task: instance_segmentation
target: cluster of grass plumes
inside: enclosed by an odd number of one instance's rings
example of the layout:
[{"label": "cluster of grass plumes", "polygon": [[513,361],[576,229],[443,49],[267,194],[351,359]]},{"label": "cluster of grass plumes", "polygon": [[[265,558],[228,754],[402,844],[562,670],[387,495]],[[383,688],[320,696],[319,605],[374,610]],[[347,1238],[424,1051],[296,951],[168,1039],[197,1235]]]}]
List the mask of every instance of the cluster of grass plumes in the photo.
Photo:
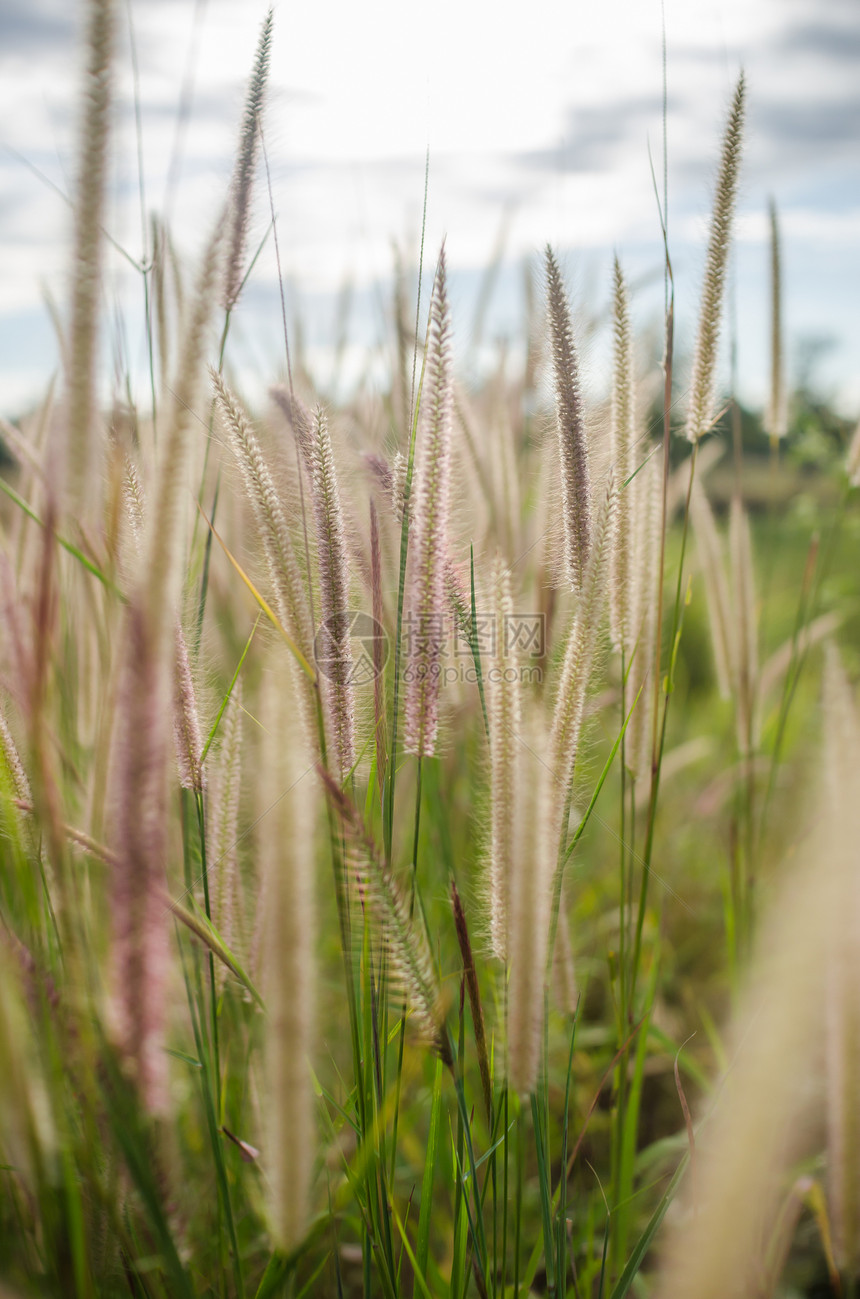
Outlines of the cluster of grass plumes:
[{"label": "cluster of grass plumes", "polygon": [[[860,1267],[856,1121],[858,901],[853,859],[858,726],[849,674],[858,666],[853,609],[826,604],[853,570],[851,497],[860,453],[851,447],[841,504],[820,544],[792,518],[752,514],[739,462],[725,519],[709,496],[699,445],[719,410],[717,342],[741,143],[743,83],[734,96],[719,172],[686,434],[673,440],[672,316],[666,322],[664,444],[645,416],[636,330],[621,257],[607,271],[611,400],[591,410],[560,259],[548,249],[522,374],[508,361],[478,389],[462,388],[443,248],[429,301],[411,313],[402,267],[395,290],[396,362],[389,390],[337,408],[297,362],[265,412],[249,410],[231,367],[230,322],[243,288],[274,25],[266,16],[250,81],[230,191],[198,261],[165,295],[170,234],[153,219],[152,305],[165,394],[150,374],[153,410],[103,418],[94,397],[111,81],[112,6],[93,0],[80,168],[93,170],[76,207],[65,401],[6,437],[17,463],[0,548],[0,1289],[19,1295],[479,1297],[777,1292],[783,1270],[825,1266],[853,1287]],[[776,232],[770,435],[784,435]],[[778,864],[807,829],[799,793],[826,771],[809,842],[786,881]],[[819,641],[840,636],[848,672],[831,642],[819,708]],[[762,552],[775,535],[781,554],[765,574]],[[821,713],[825,740],[803,747]]]}]

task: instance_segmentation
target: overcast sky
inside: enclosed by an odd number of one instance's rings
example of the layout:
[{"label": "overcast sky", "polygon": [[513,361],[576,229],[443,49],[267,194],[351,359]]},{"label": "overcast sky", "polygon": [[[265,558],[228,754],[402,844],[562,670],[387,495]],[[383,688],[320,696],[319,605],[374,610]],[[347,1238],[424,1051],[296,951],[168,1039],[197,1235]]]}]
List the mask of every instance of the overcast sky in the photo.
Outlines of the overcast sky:
[{"label": "overcast sky", "polygon": [[[560,251],[577,308],[598,315],[608,299],[612,251],[617,250],[637,289],[636,318],[643,331],[658,317],[662,300],[660,231],[648,156],[662,169],[661,0],[532,0],[507,7],[481,0],[436,0],[432,7],[395,0],[322,1],[300,5],[277,4],[266,131],[282,256],[292,299],[307,315],[310,350],[324,383],[330,365],[335,294],[347,279],[356,291],[350,329],[353,361],[385,330],[382,285],[392,272],[392,239],[416,256],[427,147],[431,151],[427,243],[430,263],[446,235],[459,349],[468,354],[479,274],[503,238],[503,269],[487,317],[488,338],[515,330],[521,310],[521,263],[551,241]],[[768,270],[765,211],[770,194],[778,203],[784,235],[786,351],[795,376],[803,356],[818,350],[817,381],[849,414],[860,415],[860,9],[859,0],[665,0],[668,70],[669,236],[676,270],[681,350],[695,315],[714,163],[731,90],[742,66],[748,79],[749,113],[733,275],[741,390],[750,401],[763,402],[767,370]],[[228,183],[245,86],[266,4],[251,0],[132,0],[119,4],[117,106],[108,230],[136,258],[142,253],[130,22],[138,55],[146,207],[169,213],[177,244],[191,266]],[[74,174],[82,5],[59,0],[7,0],[0,8],[0,412],[10,414],[41,392],[57,363],[45,292],[66,310],[70,190]],[[232,360],[250,386],[272,379],[282,356],[273,246],[267,242],[238,313]],[[115,253],[110,258],[109,308],[122,325],[132,368],[142,365],[140,280]],[[258,188],[253,232],[261,239],[268,224],[268,197]],[[186,130],[178,128],[182,90],[194,84]],[[598,374],[605,360],[597,344],[586,361]]]}]

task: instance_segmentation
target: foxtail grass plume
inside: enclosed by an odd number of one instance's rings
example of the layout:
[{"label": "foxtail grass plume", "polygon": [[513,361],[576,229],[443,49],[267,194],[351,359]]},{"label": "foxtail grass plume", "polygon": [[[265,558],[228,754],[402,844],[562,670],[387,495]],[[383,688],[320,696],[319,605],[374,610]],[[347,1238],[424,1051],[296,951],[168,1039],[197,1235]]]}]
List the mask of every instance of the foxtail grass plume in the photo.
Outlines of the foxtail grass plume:
[{"label": "foxtail grass plume", "polygon": [[[207,806],[207,865],[214,882],[214,918],[217,929],[230,950],[244,958],[244,944],[239,941],[239,929],[242,917],[239,913],[240,889],[238,850],[238,831],[242,768],[242,739],[243,693],[241,681],[237,681],[222,718],[221,729],[221,745],[208,793]],[[226,974],[225,967],[219,966],[219,977],[222,987]]]},{"label": "foxtail grass plume", "polygon": [[444,1063],[451,1066],[453,1062],[446,1026],[442,996],[425,935],[419,921],[414,922],[409,915],[409,907],[356,806],[325,770],[319,770],[332,804],[339,816],[344,829],[350,877],[356,882],[362,904],[367,907],[380,935],[388,957],[390,978],[399,983],[421,1035],[439,1054]]},{"label": "foxtail grass plume", "polygon": [[445,567],[448,529],[453,391],[449,309],[447,296],[445,248],[440,253],[430,311],[425,379],[421,399],[421,417],[416,449],[417,479],[411,509],[407,589],[404,609],[408,627],[405,714],[405,750],[420,757],[434,755],[437,737],[441,658],[443,649],[446,596]]},{"label": "foxtail grass plume", "polygon": [[[385,683],[383,674],[384,664],[384,649],[381,636],[376,635],[373,640],[373,664],[374,678],[373,685],[374,707],[374,740],[377,772],[385,771],[387,738],[385,712]],[[371,496],[370,503],[370,548],[372,615],[377,628],[383,628],[385,620],[382,586],[382,563],[378,516],[375,504]]]},{"label": "foxtail grass plume", "polygon": [[174,729],[178,771],[182,787],[201,794],[204,786],[204,774],[202,765],[203,741],[187,644],[182,628],[178,624],[176,634],[176,648],[174,674]]},{"label": "foxtail grass plume", "polygon": [[29,782],[17,747],[2,708],[0,708],[0,753],[7,772],[10,785],[10,791],[16,798],[32,805],[32,794]]},{"label": "foxtail grass plume", "polygon": [[770,394],[764,422],[765,430],[773,441],[783,438],[787,431],[786,397],[783,366],[781,284],[782,286],[780,237],[777,211],[775,203],[772,199],[769,205],[771,267],[771,361]]},{"label": "foxtail grass plume", "polygon": [[716,365],[723,297],[741,158],[745,87],[743,73],[737,83],[723,141],[714,202],[691,378],[686,428],[686,437],[694,443],[709,431],[717,414]]},{"label": "foxtail grass plume", "polygon": [[555,392],[564,536],[564,553],[567,578],[575,592],[581,588],[592,544],[592,502],[588,450],[577,358],[567,298],[560,270],[552,249],[548,246],[545,252],[549,322]]},{"label": "foxtail grass plume", "polygon": [[556,811],[553,818],[554,827],[561,834],[565,828],[561,825],[561,808],[571,788],[582,725],[586,697],[589,686],[606,597],[606,574],[616,541],[615,520],[618,493],[614,473],[610,472],[594,529],[593,544],[584,576],[579,604],[568,638],[553,716],[548,753],[555,789]]},{"label": "foxtail grass plume", "polygon": [[163,1114],[167,1105],[167,1057],[165,1052],[166,988],[169,961],[168,918],[164,903],[165,870],[168,854],[168,824],[167,767],[171,690],[167,665],[141,601],[133,600],[128,610],[125,627],[123,676],[119,699],[117,747],[113,767],[111,838],[116,863],[113,874],[113,935],[112,1024],[122,1060],[148,1111]]},{"label": "foxtail grass plume", "polygon": [[546,748],[543,721],[536,714],[526,717],[516,751],[516,792],[513,821],[512,868],[507,926],[508,984],[507,1067],[508,1084],[522,1096],[534,1092],[539,1078],[545,998],[547,952],[550,925],[551,889],[556,848],[551,829],[552,773],[541,758]]},{"label": "foxtail grass plume", "polygon": [[311,417],[307,412],[297,423],[299,442],[311,480],[311,494],[318,555],[322,623],[318,639],[322,644],[317,658],[325,658],[326,668],[323,690],[327,733],[335,752],[337,768],[341,781],[353,767],[356,759],[355,740],[353,662],[350,641],[351,616],[349,594],[350,584],[345,527],[328,423],[323,409],[319,406]]},{"label": "foxtail grass plume", "polygon": [[628,482],[632,468],[631,460],[635,429],[633,350],[627,286],[616,256],[613,277],[613,338],[614,344],[611,427],[611,458],[619,488],[617,507],[617,543],[612,549],[609,580],[610,633],[614,648],[628,657],[634,640],[632,628],[632,569],[634,549],[634,517],[632,484]]},{"label": "foxtail grass plume", "polygon": [[[253,428],[237,399],[214,368],[210,367],[210,377],[218,409],[245,483],[245,487],[255,516],[260,543],[266,557],[277,613],[285,629],[308,664],[313,662],[313,638],[306,590],[295,554],[285,509]],[[312,736],[316,730],[316,693],[314,684],[303,671],[296,676],[299,704],[307,735]]]},{"label": "foxtail grass plume", "polygon": [[301,1242],[308,1228],[311,1177],[315,1147],[311,1061],[315,1003],[314,831],[317,784],[302,757],[301,738],[290,720],[294,705],[286,673],[267,681],[263,712],[265,719],[260,796],[259,847],[261,869],[265,876],[265,928],[263,938],[263,986],[267,1009],[266,1042],[266,1165],[270,1192],[269,1219],[276,1247],[287,1253]]},{"label": "foxtail grass plume", "polygon": [[235,307],[242,287],[250,213],[251,198],[260,134],[260,124],[268,75],[272,40],[273,12],[270,8],[266,15],[261,30],[244,109],[239,145],[231,185],[229,227],[227,238],[226,272],[223,296],[223,306],[228,313]]},{"label": "foxtail grass plume", "polygon": [[88,5],[87,68],[75,204],[71,330],[67,367],[68,395],[68,424],[67,461],[68,503],[71,510],[80,512],[95,471],[100,470],[94,438],[97,423],[97,373],[104,219],[112,93],[112,66],[115,20],[115,0],[90,0]]},{"label": "foxtail grass plume", "polygon": [[508,655],[506,639],[513,613],[510,573],[499,555],[496,560],[494,575],[494,610],[495,654],[488,677],[487,693],[491,770],[491,841],[489,879],[490,935],[493,954],[503,962],[506,958],[510,884],[514,863],[514,828],[517,791],[517,754],[521,741],[521,688],[515,655]]}]

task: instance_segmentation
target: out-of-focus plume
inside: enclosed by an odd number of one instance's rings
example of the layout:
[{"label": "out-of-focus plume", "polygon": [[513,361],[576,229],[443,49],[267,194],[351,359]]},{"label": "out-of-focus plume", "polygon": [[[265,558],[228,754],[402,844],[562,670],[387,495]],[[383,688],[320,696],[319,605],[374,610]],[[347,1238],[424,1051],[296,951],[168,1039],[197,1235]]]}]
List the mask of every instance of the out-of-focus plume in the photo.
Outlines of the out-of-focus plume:
[{"label": "out-of-focus plume", "polygon": [[68,359],[68,427],[67,458],[68,506],[73,513],[81,510],[99,472],[97,438],[97,373],[103,237],[102,230],[105,206],[108,144],[110,127],[115,10],[114,0],[91,0],[88,6],[87,65],[75,208],[71,330]]}]

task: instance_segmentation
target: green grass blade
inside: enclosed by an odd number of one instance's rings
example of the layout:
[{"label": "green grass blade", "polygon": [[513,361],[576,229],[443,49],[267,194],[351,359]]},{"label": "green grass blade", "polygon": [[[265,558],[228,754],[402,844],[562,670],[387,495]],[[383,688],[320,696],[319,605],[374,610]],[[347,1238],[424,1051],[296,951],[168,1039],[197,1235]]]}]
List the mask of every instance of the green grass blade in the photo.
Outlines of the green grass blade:
[{"label": "green grass blade", "polygon": [[441,1060],[437,1059],[436,1063],[430,1124],[422,1185],[418,1230],[416,1246],[416,1265],[422,1276],[426,1275],[429,1250],[429,1242],[433,1192],[436,1169],[440,1146],[442,1085],[443,1066]]},{"label": "green grass blade", "polygon": [[611,1293],[610,1299],[624,1299],[630,1290],[648,1251],[681,1182],[689,1162],[689,1151],[687,1151],[680,1162],[664,1194],[661,1198],[646,1227],[633,1250],[619,1279]]}]

